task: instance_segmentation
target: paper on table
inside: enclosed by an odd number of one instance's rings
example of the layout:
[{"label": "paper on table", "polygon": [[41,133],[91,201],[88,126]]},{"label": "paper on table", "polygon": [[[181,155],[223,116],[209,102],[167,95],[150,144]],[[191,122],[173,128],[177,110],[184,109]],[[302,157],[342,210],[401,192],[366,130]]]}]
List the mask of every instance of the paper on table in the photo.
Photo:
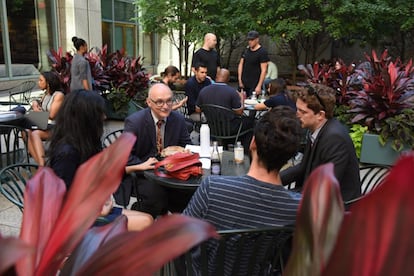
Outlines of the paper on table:
[{"label": "paper on table", "polygon": [[254,105],[258,103],[258,101],[254,99],[247,99],[243,102],[247,105]]}]

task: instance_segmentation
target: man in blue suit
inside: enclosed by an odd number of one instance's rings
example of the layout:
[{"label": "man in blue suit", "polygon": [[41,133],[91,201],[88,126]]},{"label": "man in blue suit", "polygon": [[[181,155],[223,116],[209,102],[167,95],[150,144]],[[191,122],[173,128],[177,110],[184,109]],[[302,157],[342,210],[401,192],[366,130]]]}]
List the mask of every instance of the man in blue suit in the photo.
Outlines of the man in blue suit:
[{"label": "man in blue suit", "polygon": [[[175,111],[172,111],[173,97],[173,93],[167,85],[160,83],[152,86],[149,91],[147,101],[148,108],[136,112],[125,119],[124,131],[132,132],[138,137],[131,153],[126,168],[126,175],[117,191],[114,195],[117,203],[123,206],[127,206],[131,195],[137,195],[137,203],[133,205],[132,209],[144,211],[151,214],[155,217],[168,211],[177,212],[181,211],[186,205],[187,201],[183,200],[182,196],[177,196],[177,194],[147,180],[143,174],[143,170],[152,169],[159,156],[162,149],[171,146],[184,146],[191,143],[184,116]],[[177,203],[173,201],[178,197],[181,197]],[[185,201],[182,206],[179,206],[181,201]],[[188,200],[191,196],[192,195],[188,195]],[[160,127],[156,126],[160,123]]]}]

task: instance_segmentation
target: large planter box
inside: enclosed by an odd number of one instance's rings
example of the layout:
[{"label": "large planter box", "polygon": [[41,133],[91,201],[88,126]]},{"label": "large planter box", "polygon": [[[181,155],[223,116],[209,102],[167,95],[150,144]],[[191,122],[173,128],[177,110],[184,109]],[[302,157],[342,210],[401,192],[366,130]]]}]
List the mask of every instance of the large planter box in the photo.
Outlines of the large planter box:
[{"label": "large planter box", "polygon": [[106,99],[105,98],[106,103],[107,111],[106,117],[107,115],[107,119],[112,120],[117,120],[122,121],[128,116],[135,112],[140,110],[144,108],[132,100],[128,103],[128,109],[122,112],[115,112],[113,108],[112,103]]},{"label": "large planter box", "polygon": [[374,134],[370,134],[366,133],[363,137],[361,151],[360,162],[363,163],[375,164],[386,165],[393,165],[398,158],[405,150],[409,150],[408,146],[404,147],[404,150],[400,152],[396,152],[395,150],[391,148],[391,141],[388,141],[383,147],[379,142],[378,135]]}]

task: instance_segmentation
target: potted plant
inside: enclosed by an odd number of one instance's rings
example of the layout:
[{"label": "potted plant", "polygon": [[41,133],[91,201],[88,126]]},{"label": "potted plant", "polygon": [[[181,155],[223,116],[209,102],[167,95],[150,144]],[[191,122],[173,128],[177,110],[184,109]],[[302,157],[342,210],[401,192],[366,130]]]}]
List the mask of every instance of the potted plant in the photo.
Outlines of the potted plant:
[{"label": "potted plant", "polygon": [[[94,46],[85,56],[89,63],[94,81],[94,88],[101,91],[102,95],[107,101],[107,117],[110,119],[118,119],[122,120],[131,113],[143,108],[148,91],[149,77],[142,66],[140,57],[130,57],[126,55],[124,48],[111,53],[107,53],[107,46],[105,45],[100,49]],[[68,51],[64,57],[60,47],[58,53],[52,49],[48,52],[48,56],[54,70],[59,74],[66,93],[70,92],[69,88],[70,82],[70,68],[72,56]]]},{"label": "potted plant", "polygon": [[[350,108],[348,112],[354,115],[353,116],[350,123],[358,123],[368,127],[368,131],[364,136],[361,154],[361,162],[392,165],[399,154],[403,149],[409,149],[414,147],[414,139],[413,114],[414,102],[411,100],[414,95],[414,90],[412,86],[414,82],[414,69],[411,59],[407,64],[403,64],[399,59],[392,61],[388,56],[387,50],[385,50],[379,59],[374,51],[372,51],[372,57],[366,55],[368,62],[362,67],[355,70],[355,73],[362,81],[363,88],[359,90],[348,90],[348,104]],[[387,145],[391,147],[387,149]],[[381,151],[384,147],[385,151]]]},{"label": "potted plant", "polygon": [[[372,56],[366,55],[367,61],[356,66],[352,64],[348,66],[339,58],[334,64],[320,64],[315,62],[313,66],[309,64],[297,66],[307,77],[309,82],[320,83],[331,87],[336,91],[337,103],[335,110],[335,116],[350,129],[350,134],[354,136],[354,144],[357,148],[361,145],[361,152],[360,161],[366,163],[392,165],[401,152],[414,147],[414,128],[413,123],[414,95],[414,68],[411,59],[407,64],[403,64],[399,59],[392,60],[388,55],[388,50],[384,51],[379,58],[373,49]],[[362,128],[353,124],[366,126],[368,130],[363,134],[362,145],[359,140]]]},{"label": "potted plant", "polygon": [[52,49],[47,52],[47,55],[52,67],[52,71],[56,72],[59,77],[62,87],[64,93],[69,93],[70,91],[71,71],[70,73],[71,64],[73,57],[71,53],[67,52],[64,55],[61,47],[60,46],[57,52],[56,50]]},{"label": "potted plant", "polygon": [[153,275],[164,264],[185,252],[193,246],[210,237],[217,236],[213,226],[200,220],[180,215],[165,216],[146,229],[140,232],[127,232],[127,220],[123,216],[108,225],[100,227],[90,227],[98,216],[105,201],[116,189],[121,180],[130,151],[136,139],[133,134],[124,133],[110,146],[81,165],[77,171],[71,188],[67,193],[64,182],[47,167],[40,168],[33,178],[28,181],[25,192],[22,226],[19,239],[0,237],[0,275],[111,275],[115,273],[122,275]]}]

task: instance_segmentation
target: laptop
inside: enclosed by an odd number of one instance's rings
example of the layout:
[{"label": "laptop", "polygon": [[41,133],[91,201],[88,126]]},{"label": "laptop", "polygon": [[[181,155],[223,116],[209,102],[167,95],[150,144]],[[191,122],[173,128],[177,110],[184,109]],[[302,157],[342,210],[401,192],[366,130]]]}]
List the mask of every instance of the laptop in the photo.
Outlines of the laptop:
[{"label": "laptop", "polygon": [[49,112],[47,111],[29,111],[24,115],[27,120],[32,124],[32,129],[37,129],[46,130],[48,126]]}]

